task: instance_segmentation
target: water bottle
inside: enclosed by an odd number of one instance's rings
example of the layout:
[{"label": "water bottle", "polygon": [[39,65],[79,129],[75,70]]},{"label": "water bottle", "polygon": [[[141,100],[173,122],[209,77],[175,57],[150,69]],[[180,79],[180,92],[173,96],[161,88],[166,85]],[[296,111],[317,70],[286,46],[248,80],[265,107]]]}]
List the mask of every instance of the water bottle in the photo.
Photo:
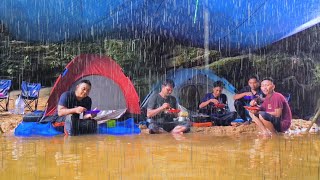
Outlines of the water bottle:
[{"label": "water bottle", "polygon": [[21,98],[20,101],[18,108],[19,106],[19,114],[23,114],[22,115],[24,114],[24,110],[25,104],[23,100]]},{"label": "water bottle", "polygon": [[83,112],[79,114],[79,119],[84,119],[84,113]]},{"label": "water bottle", "polygon": [[18,97],[15,101],[15,105],[14,114],[19,114],[19,99]]},{"label": "water bottle", "polygon": [[15,100],[15,108],[14,113],[17,114],[24,114],[24,110],[25,104],[23,100],[22,100],[20,96]]}]

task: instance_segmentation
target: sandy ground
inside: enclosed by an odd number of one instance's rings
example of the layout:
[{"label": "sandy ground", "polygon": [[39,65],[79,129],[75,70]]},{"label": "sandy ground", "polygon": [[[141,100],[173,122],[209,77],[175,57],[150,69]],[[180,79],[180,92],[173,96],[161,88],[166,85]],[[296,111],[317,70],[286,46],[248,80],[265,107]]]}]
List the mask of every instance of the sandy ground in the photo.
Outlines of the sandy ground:
[{"label": "sandy ground", "polygon": [[[217,135],[235,135],[245,133],[257,133],[256,125],[253,123],[249,125],[241,125],[236,127],[230,126],[224,127],[220,126],[204,127],[192,127],[191,133],[208,134]],[[12,91],[10,94],[9,108],[8,112],[4,111],[0,111],[0,133],[13,133],[14,129],[22,120],[23,115],[18,115],[11,113],[14,109],[14,103],[17,98],[20,91]],[[289,133],[298,133],[302,131],[308,127],[311,122],[300,119],[293,119],[292,124],[290,128]],[[38,110],[44,110],[48,99],[51,88],[42,88],[40,92],[40,96],[38,106]],[[312,129],[313,132],[318,132],[318,128],[315,124]],[[25,113],[31,112],[26,108]],[[141,131],[146,133],[146,130]]]}]

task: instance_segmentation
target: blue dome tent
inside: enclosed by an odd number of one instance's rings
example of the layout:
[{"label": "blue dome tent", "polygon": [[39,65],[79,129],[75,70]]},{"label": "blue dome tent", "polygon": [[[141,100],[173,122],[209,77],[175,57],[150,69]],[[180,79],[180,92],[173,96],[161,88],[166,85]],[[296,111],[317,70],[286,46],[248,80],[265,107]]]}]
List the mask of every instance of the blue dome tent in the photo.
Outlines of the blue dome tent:
[{"label": "blue dome tent", "polygon": [[206,44],[211,48],[234,50],[244,50],[260,48],[280,40],[319,23],[320,19],[320,0],[247,0],[226,1],[216,0],[199,1],[195,0],[172,0],[160,1],[138,0],[115,0],[111,1],[101,0],[92,0],[88,1],[80,0],[75,1],[65,0],[48,0],[44,1],[34,0],[2,0],[0,7],[0,20],[9,31],[14,39],[32,42],[58,42],[76,39],[96,39],[100,37],[115,38],[132,38],[148,36],[161,36],[170,37],[182,42],[187,42],[192,45],[202,47]]}]

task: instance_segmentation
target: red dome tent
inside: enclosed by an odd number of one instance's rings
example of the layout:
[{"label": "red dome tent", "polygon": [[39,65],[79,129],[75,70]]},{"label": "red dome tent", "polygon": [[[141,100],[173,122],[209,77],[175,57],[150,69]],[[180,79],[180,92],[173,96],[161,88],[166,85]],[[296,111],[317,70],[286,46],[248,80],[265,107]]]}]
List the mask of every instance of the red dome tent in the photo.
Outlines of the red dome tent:
[{"label": "red dome tent", "polygon": [[103,110],[108,110],[122,109],[126,108],[128,113],[135,114],[140,114],[139,99],[138,95],[130,79],[124,75],[120,66],[109,57],[89,54],[84,54],[76,57],[67,65],[64,72],[57,79],[51,91],[45,116],[50,116],[55,114],[60,95],[64,92],[75,88],[76,84],[82,79],[86,79],[90,80],[92,87],[89,95],[92,99],[92,108],[98,107],[96,108]]}]

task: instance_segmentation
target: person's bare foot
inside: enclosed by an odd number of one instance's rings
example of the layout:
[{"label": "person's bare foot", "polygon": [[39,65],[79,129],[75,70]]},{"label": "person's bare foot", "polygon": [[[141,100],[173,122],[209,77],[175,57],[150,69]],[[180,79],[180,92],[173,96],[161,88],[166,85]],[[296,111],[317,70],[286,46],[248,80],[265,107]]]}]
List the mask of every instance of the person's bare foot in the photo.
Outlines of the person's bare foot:
[{"label": "person's bare foot", "polygon": [[272,137],[273,133],[269,131],[265,131],[263,132],[258,132],[258,136],[267,137]]},{"label": "person's bare foot", "polygon": [[172,136],[178,141],[184,140],[187,138],[182,134],[184,133],[172,133]]},{"label": "person's bare foot", "polygon": [[236,127],[241,125],[243,123],[235,122],[231,122],[231,126]]},{"label": "person's bare foot", "polygon": [[149,128],[145,125],[141,125],[140,123],[139,128],[142,129],[146,129]]},{"label": "person's bare foot", "polygon": [[171,133],[176,134],[183,134],[184,130],[185,132],[187,128],[184,126],[176,126],[171,132]]},{"label": "person's bare foot", "polygon": [[270,132],[265,132],[264,134],[263,132],[263,136],[267,137],[271,137],[273,134]]},{"label": "person's bare foot", "polygon": [[160,134],[167,133],[169,133],[162,128],[159,128],[159,132]]},{"label": "person's bare foot", "polygon": [[141,129],[141,132],[143,130],[147,132],[147,134],[158,134],[169,133],[167,132],[162,128],[156,128],[154,129]]},{"label": "person's bare foot", "polygon": [[243,125],[249,125],[250,123],[250,121],[245,121],[245,122],[241,124]]},{"label": "person's bare foot", "polygon": [[147,128],[145,129],[140,129],[143,134],[150,134],[150,130]]}]

